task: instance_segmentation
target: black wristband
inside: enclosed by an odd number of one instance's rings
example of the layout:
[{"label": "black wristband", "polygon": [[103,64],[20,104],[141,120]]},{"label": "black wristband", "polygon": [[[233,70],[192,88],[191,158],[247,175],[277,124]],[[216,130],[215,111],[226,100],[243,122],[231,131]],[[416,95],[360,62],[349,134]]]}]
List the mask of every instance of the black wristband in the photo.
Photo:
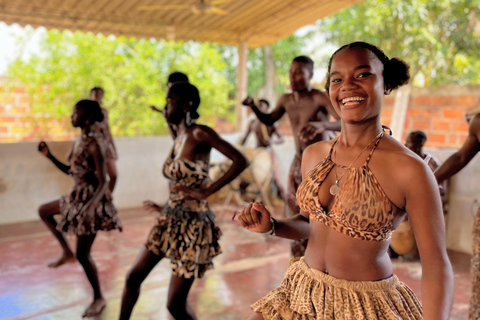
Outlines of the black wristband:
[{"label": "black wristband", "polygon": [[278,226],[278,223],[276,219],[272,217],[270,217],[270,222],[271,220],[272,226],[270,231],[270,235],[276,236],[276,230]]}]

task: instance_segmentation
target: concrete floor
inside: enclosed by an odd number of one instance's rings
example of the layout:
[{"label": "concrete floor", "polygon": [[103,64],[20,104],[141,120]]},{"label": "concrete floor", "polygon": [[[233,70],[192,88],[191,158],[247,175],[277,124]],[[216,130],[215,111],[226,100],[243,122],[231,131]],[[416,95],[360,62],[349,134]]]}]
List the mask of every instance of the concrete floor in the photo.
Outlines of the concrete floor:
[{"label": "concrete floor", "polygon": [[[49,269],[46,264],[60,255],[59,246],[40,221],[0,226],[0,319],[18,320],[23,319],[81,319],[81,315],[91,299],[91,288],[79,263],[68,264],[56,269]],[[231,221],[232,211],[228,211],[223,215],[217,211],[224,236],[220,239],[224,253],[214,259],[215,269],[208,272],[204,278],[195,282],[189,297],[189,303],[196,313],[199,320],[235,320],[246,319],[251,313],[249,306],[281,282],[289,260],[289,241],[265,235],[248,232]],[[121,211],[120,216],[124,225],[124,233],[106,232],[99,234],[93,247],[93,256],[98,268],[103,291],[108,301],[107,307],[98,319],[117,319],[124,279],[155,220],[155,215],[137,209]],[[151,273],[142,286],[142,292],[131,319],[171,319],[165,307],[170,273],[169,261],[163,260]],[[449,252],[455,274],[455,301],[450,320],[467,319],[470,292],[469,265],[469,255],[453,252]],[[421,271],[420,263],[394,260],[395,273],[419,295]]]}]

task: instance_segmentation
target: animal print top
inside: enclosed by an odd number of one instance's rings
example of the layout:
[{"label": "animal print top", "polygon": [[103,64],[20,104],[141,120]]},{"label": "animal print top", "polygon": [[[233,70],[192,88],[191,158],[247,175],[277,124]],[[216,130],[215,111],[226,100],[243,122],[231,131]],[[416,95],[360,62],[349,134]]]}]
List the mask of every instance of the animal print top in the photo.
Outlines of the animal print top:
[{"label": "animal print top", "polygon": [[[200,188],[202,184],[210,182],[208,174],[209,164],[207,161],[197,160],[193,161],[191,160],[175,159],[175,145],[172,149],[171,154],[164,164],[163,169],[163,173],[166,178],[172,181],[171,187],[176,186],[185,186],[191,188]],[[183,211],[200,212],[208,212],[210,211],[207,200],[185,199],[185,195],[171,191],[167,205],[173,209],[179,209]]]},{"label": "animal print top", "polygon": [[382,133],[376,140],[370,153],[362,167],[348,169],[344,182],[334,199],[331,211],[326,211],[319,200],[318,190],[331,170],[336,164],[331,160],[332,151],[338,139],[333,144],[328,156],[309,172],[299,187],[297,193],[297,201],[302,210],[310,214],[310,219],[321,222],[339,232],[355,238],[370,241],[385,241],[390,239],[393,229],[393,205],[386,195],[368,166],[370,160],[384,133]]}]

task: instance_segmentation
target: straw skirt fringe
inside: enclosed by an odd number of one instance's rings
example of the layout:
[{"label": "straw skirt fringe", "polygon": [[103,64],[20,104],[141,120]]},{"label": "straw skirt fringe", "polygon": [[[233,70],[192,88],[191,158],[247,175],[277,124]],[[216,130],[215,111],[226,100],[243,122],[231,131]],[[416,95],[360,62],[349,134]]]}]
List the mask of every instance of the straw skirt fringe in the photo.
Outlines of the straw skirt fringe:
[{"label": "straw skirt fringe", "polygon": [[349,281],[335,278],[318,270],[309,268],[302,258],[297,262],[291,264],[280,287],[270,292],[263,298],[251,306],[254,311],[262,313],[265,320],[330,320],[334,319],[351,320],[355,319],[382,320],[400,320],[422,319],[422,307],[412,290],[398,279],[395,275],[387,279],[378,281]]}]

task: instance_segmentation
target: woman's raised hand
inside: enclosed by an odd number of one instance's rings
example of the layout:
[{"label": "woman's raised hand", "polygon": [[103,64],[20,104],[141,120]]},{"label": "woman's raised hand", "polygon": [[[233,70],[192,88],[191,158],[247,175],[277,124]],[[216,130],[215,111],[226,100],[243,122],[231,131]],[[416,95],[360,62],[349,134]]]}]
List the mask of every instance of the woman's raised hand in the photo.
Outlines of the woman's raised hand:
[{"label": "woman's raised hand", "polygon": [[187,201],[190,197],[190,199],[203,200],[207,198],[209,196],[204,192],[202,192],[206,189],[194,189],[184,186],[175,186],[171,188],[171,192],[176,192],[182,195],[186,196]]},{"label": "woman's raised hand", "polygon": [[161,212],[163,209],[164,208],[151,201],[147,200],[143,202],[143,209],[149,212]]},{"label": "woman's raised hand", "polygon": [[38,146],[38,151],[43,155],[46,157],[48,157],[50,156],[50,152],[48,147],[46,143],[43,141],[41,141]]},{"label": "woman's raised hand", "polygon": [[265,207],[263,204],[257,202],[255,203],[251,203],[246,207],[245,207],[240,215],[238,215],[236,220],[239,221],[242,226],[247,229],[259,233],[265,233],[271,231],[272,225],[270,219],[271,215],[269,211]]}]

